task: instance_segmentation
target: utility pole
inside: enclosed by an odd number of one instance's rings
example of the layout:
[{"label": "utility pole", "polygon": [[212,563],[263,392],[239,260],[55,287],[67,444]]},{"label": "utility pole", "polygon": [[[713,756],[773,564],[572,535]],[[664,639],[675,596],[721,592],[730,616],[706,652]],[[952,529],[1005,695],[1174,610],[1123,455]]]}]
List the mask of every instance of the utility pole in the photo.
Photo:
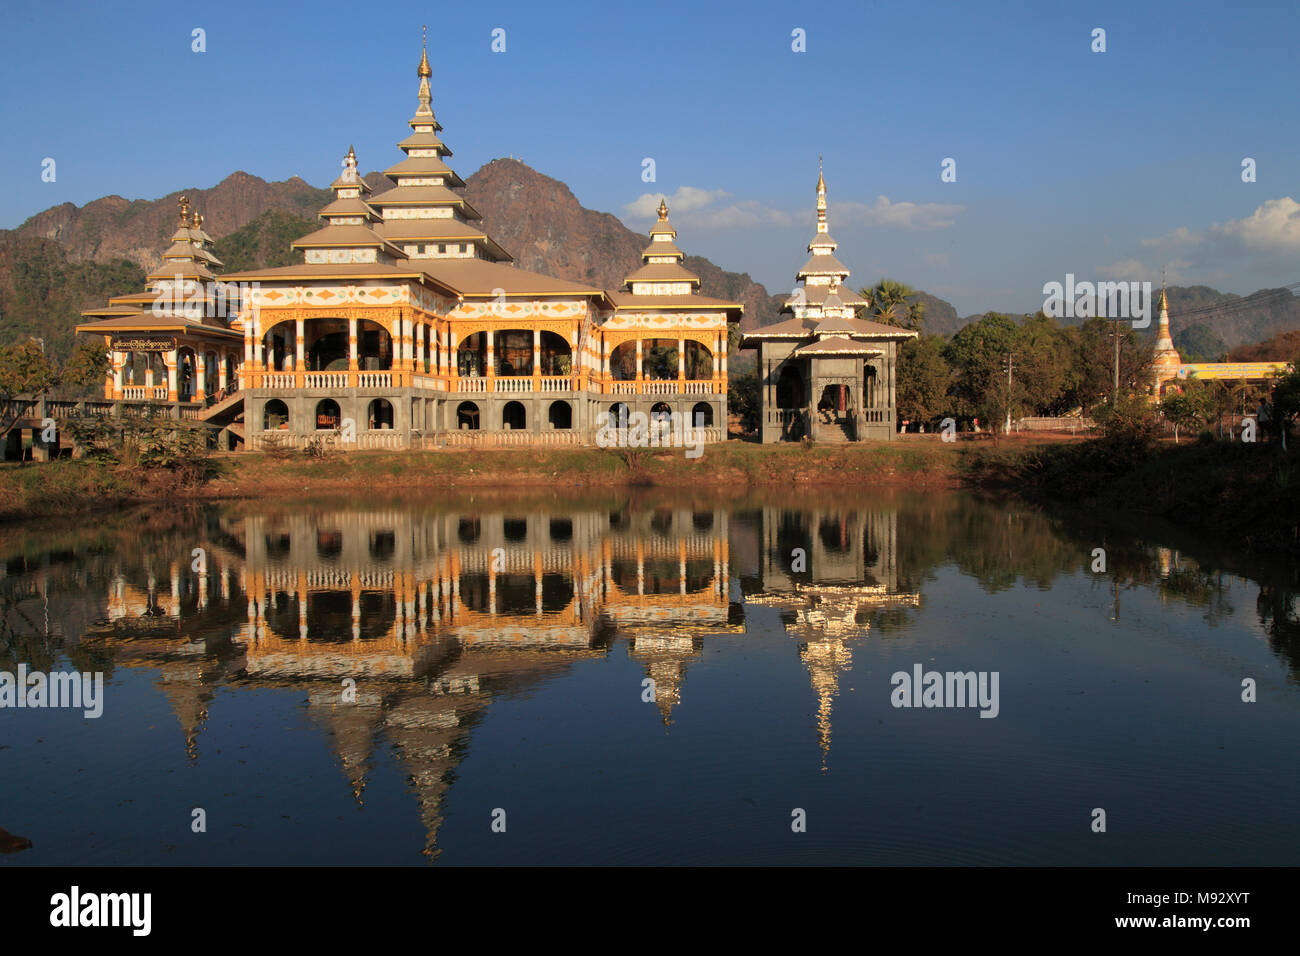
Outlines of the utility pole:
[{"label": "utility pole", "polygon": [[1011,431],[1011,408],[1013,380],[1012,378],[1013,362],[1013,353],[1008,353],[1007,360],[1008,389],[1005,428],[1005,432],[1008,436]]},{"label": "utility pole", "polygon": [[1119,358],[1120,354],[1119,335],[1119,320],[1116,319],[1114,329],[1114,367],[1113,390],[1112,407],[1115,408],[1118,404],[1119,380]]}]

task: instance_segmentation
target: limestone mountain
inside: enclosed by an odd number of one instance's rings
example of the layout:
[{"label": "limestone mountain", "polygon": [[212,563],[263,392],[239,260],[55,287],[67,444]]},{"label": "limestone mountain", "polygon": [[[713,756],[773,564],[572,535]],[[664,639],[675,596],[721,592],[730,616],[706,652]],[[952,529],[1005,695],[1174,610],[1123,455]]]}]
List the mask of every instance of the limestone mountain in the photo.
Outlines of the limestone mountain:
[{"label": "limestone mountain", "polygon": [[183,193],[191,198],[191,207],[205,216],[204,230],[217,239],[244,227],[269,209],[278,209],[302,219],[314,220],[317,210],[331,199],[329,191],[314,188],[298,177],[271,183],[239,170],[209,189],[191,188],[174,192],[156,200],[128,200],[116,195],[95,200],[81,207],[66,202],[37,214],[12,231],[19,237],[58,240],[73,262],[89,260],[103,264],[115,259],[128,259],[151,271],[161,262],[160,256],[176,227],[177,200]]}]

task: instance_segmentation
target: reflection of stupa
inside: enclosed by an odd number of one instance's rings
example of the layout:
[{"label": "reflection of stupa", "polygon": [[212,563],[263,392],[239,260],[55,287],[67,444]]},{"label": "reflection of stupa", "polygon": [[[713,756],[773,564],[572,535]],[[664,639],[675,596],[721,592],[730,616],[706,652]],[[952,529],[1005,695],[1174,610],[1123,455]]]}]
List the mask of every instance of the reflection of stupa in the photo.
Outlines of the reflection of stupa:
[{"label": "reflection of stupa", "polygon": [[895,511],[855,512],[818,511],[795,512],[770,507],[762,510],[758,573],[753,585],[745,590],[746,604],[778,608],[786,631],[803,639],[799,651],[817,698],[818,737],[825,769],[830,746],[832,704],[839,691],[839,675],[852,667],[850,640],[867,636],[872,613],[885,608],[920,607],[919,593],[899,589],[897,565],[897,516]]}]

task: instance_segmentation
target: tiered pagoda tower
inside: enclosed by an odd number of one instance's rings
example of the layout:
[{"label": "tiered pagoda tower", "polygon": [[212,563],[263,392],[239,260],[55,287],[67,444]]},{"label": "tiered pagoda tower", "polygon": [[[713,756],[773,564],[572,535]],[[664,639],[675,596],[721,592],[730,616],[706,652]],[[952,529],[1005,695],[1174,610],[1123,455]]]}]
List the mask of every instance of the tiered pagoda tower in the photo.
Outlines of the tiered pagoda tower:
[{"label": "tiered pagoda tower", "polygon": [[781,311],[790,317],[744,335],[740,347],[757,349],[762,389],[762,410],[759,429],[761,442],[809,439],[830,442],[893,438],[897,430],[895,375],[899,342],[917,336],[916,332],[862,319],[857,315],[868,303],[845,285],[851,271],[834,255],[839,244],[829,235],[825,179],[819,163],[816,212],[816,231],[808,247],[810,257],[797,274],[797,284]]}]

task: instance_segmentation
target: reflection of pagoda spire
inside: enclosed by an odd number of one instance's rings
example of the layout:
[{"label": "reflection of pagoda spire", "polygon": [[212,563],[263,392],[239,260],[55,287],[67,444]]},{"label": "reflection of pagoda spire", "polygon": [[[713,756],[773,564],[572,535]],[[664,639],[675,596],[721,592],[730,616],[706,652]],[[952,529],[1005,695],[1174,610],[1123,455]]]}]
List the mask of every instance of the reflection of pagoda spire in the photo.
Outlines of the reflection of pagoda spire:
[{"label": "reflection of pagoda spire", "polygon": [[831,717],[833,702],[839,691],[838,672],[850,669],[852,662],[851,651],[844,637],[831,637],[823,640],[812,640],[800,646],[800,657],[809,670],[812,687],[818,698],[817,719],[819,744],[822,754],[822,770],[826,771],[831,739]]},{"label": "reflection of pagoda spire", "polygon": [[687,661],[701,656],[703,643],[699,637],[676,634],[661,635],[638,633],[633,638],[629,647],[629,657],[646,663],[646,674],[654,681],[655,703],[666,730],[671,724],[672,710],[680,703]]},{"label": "reflection of pagoda spire", "polygon": [[[370,770],[375,731],[379,725],[381,717],[378,705],[366,702],[342,703],[335,691],[330,691],[328,709],[323,706],[313,708],[313,717],[328,727],[333,739],[332,746],[351,785],[352,793],[358,805],[364,804],[362,797],[367,784],[367,775]],[[325,703],[314,694],[310,699],[312,704]]]},{"label": "reflection of pagoda spire", "polygon": [[449,785],[448,779],[458,760],[453,754],[452,745],[461,734],[460,721],[454,702],[447,698],[416,697],[404,701],[386,711],[385,722],[388,732],[410,774],[409,779],[420,807],[420,815],[426,834],[424,854],[432,860],[438,857],[437,837],[443,820],[441,804]]},{"label": "reflection of pagoda spire", "polygon": [[208,706],[213,696],[202,675],[191,662],[169,662],[162,664],[160,679],[154,684],[162,693],[180,724],[185,740],[186,755],[192,761],[198,761],[198,740],[202,727],[208,716]]}]

